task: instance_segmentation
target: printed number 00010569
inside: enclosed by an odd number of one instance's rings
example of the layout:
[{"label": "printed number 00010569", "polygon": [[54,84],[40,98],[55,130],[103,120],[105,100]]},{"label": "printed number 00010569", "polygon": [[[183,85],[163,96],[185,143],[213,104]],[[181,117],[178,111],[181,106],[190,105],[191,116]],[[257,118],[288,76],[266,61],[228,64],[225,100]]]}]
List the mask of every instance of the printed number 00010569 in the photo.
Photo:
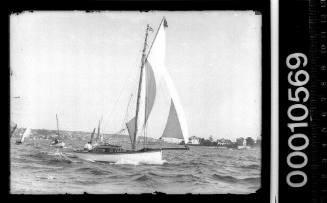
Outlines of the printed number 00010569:
[{"label": "printed number 00010569", "polygon": [[[309,98],[309,93],[308,89],[304,85],[308,84],[309,78],[309,73],[305,70],[299,69],[300,67],[305,68],[308,62],[307,56],[302,53],[293,53],[288,56],[286,60],[286,64],[289,69],[291,69],[288,75],[288,82],[291,87],[288,90],[288,100],[295,103],[289,106],[287,112],[287,116],[290,121],[287,125],[290,130],[292,134],[288,139],[288,147],[293,151],[287,155],[287,164],[292,170],[287,174],[286,179],[287,184],[291,187],[303,187],[307,182],[307,175],[301,169],[307,165],[308,161],[308,156],[302,151],[307,148],[309,144],[309,140],[307,135],[300,132],[304,129],[308,127],[308,122],[303,121],[308,117],[309,113],[308,108],[305,104]],[[296,163],[292,162],[292,157],[298,157],[302,158],[300,163]],[[297,139],[302,139],[300,146],[294,142]],[[297,175],[302,181],[294,181],[294,179]],[[293,66],[290,62],[296,60],[296,62]],[[294,114],[295,111],[301,113]]]}]

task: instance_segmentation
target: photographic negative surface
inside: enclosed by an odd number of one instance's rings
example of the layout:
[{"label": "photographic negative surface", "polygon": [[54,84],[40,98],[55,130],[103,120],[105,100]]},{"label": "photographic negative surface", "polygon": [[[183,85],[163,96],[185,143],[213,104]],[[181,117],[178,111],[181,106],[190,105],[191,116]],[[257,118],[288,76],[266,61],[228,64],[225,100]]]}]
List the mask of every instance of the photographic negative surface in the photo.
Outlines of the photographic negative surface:
[{"label": "photographic negative surface", "polygon": [[85,12],[81,11],[36,11],[10,15],[10,114],[11,118],[10,167],[10,193],[15,194],[80,194],[85,192],[99,194],[127,193],[131,194],[161,192],[172,194],[198,193],[205,194],[243,194],[252,193],[260,188],[261,172],[261,71],[261,15],[253,11],[152,11],[148,12],[128,11]]}]

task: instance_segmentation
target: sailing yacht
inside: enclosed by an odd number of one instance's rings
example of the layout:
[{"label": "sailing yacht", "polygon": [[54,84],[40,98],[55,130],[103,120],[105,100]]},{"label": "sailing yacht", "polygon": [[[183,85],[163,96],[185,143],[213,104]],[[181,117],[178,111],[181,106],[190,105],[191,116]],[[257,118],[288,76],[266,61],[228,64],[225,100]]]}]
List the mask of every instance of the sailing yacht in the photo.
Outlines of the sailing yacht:
[{"label": "sailing yacht", "polygon": [[101,120],[103,119],[99,120],[97,131],[97,137],[95,139],[95,143],[93,143],[93,139],[95,132],[95,127],[91,135],[91,139],[90,141],[93,147],[103,144],[103,134],[100,133],[100,128]]},{"label": "sailing yacht", "polygon": [[16,144],[22,144],[23,143],[25,138],[26,138],[30,135],[31,131],[30,128],[26,128],[21,138],[17,140],[16,139]]},{"label": "sailing yacht", "polygon": [[160,76],[168,88],[169,96],[168,100],[170,105],[169,112],[167,107],[167,118],[165,127],[160,138],[171,138],[182,139],[186,144],[188,139],[188,133],[185,116],[176,91],[172,81],[164,65],[165,39],[165,30],[168,26],[165,16],[161,21],[149,50],[147,50],[147,41],[149,33],[154,30],[147,24],[143,50],[142,55],[139,80],[138,85],[136,101],[136,110],[134,115],[126,124],[131,144],[131,149],[124,149],[120,146],[106,143],[97,145],[92,150],[75,150],[74,154],[79,158],[87,160],[96,161],[115,162],[125,160],[131,160],[139,162],[151,162],[162,161],[162,154],[163,150],[175,150],[179,149],[186,150],[190,149],[186,146],[183,148],[146,148],[146,139],[143,139],[144,147],[140,149],[136,149],[136,138],[144,133],[144,138],[146,138],[147,134],[148,119],[152,110],[156,105],[155,101],[157,93],[157,80],[156,76]]},{"label": "sailing yacht", "polygon": [[58,118],[56,113],[57,128],[57,137],[55,138],[54,139],[51,143],[50,146],[52,146],[56,148],[63,148],[65,145],[65,143],[63,142],[59,132],[59,123]]}]

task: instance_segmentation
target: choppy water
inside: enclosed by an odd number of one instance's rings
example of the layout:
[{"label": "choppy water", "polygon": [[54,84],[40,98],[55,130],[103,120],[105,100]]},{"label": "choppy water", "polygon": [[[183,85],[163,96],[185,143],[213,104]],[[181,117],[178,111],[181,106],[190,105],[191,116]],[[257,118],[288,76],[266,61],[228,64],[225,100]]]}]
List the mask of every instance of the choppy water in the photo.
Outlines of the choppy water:
[{"label": "choppy water", "polygon": [[197,146],[191,146],[189,151],[180,150],[163,152],[164,163],[159,165],[151,164],[121,164],[90,162],[71,157],[69,154],[73,149],[81,148],[89,138],[85,136],[78,136],[78,134],[74,134],[65,138],[66,147],[60,151],[49,146],[51,140],[42,138],[42,135],[30,136],[23,145],[17,145],[14,143],[16,138],[12,138],[10,150],[11,157],[10,158],[11,164],[10,189],[11,193],[19,194],[23,193],[28,194],[61,194],[68,193],[72,194],[89,193],[103,194],[118,193],[152,193],[156,191],[161,192],[174,194],[197,193],[251,193],[260,188],[260,176],[261,164],[260,149],[240,150],[221,149]]}]

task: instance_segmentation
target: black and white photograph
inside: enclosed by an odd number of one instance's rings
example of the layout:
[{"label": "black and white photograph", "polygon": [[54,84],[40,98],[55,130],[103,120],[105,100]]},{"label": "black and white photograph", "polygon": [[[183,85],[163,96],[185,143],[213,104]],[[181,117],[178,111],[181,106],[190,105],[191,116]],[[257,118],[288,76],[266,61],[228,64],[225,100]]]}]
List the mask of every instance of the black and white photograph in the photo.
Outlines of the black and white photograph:
[{"label": "black and white photograph", "polygon": [[27,11],[11,14],[9,18],[10,112],[10,185],[9,194],[138,194],[159,192],[169,194],[247,194],[254,193],[261,188],[262,114],[262,62],[262,14],[253,10],[154,11],[105,11],[89,12],[77,11]]}]

